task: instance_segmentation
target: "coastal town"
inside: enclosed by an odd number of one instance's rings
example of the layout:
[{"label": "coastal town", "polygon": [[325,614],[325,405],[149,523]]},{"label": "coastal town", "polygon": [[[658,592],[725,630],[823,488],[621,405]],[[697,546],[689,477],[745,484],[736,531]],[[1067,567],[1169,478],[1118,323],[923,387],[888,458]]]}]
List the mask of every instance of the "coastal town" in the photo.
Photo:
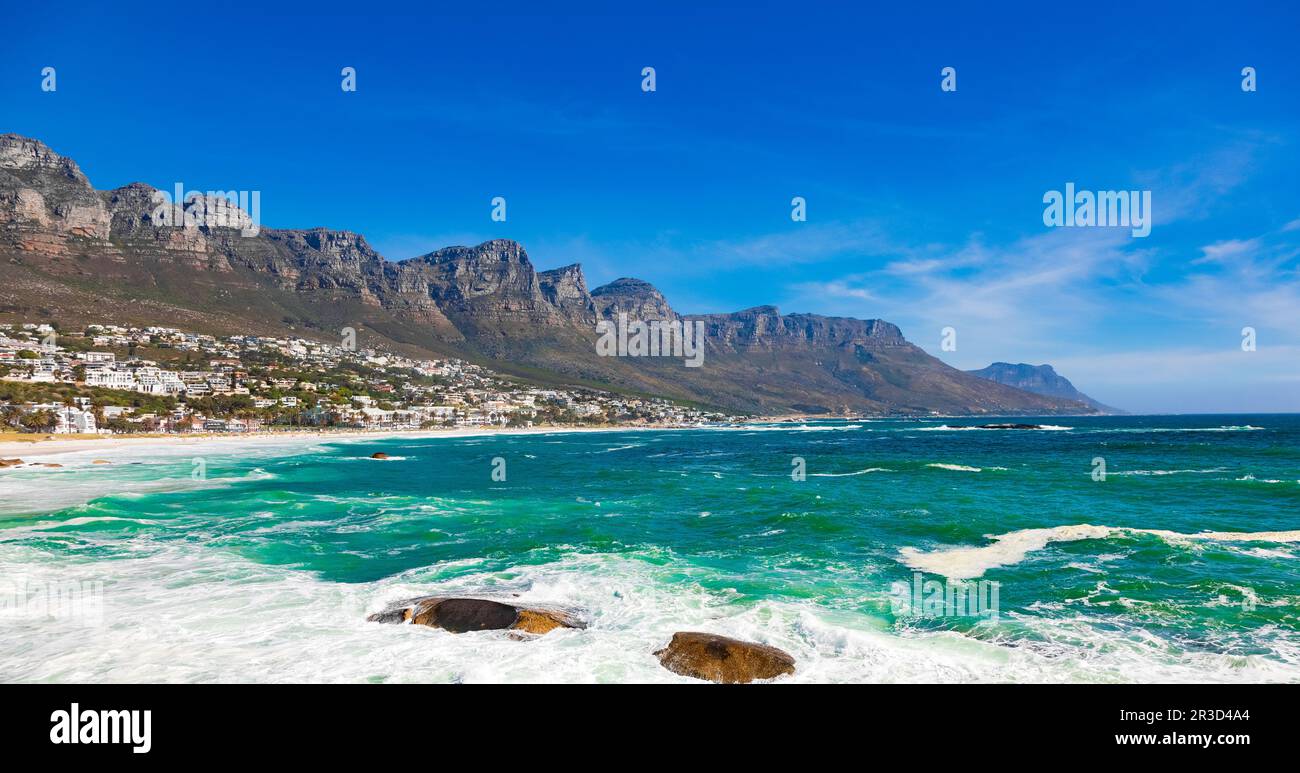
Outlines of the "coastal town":
[{"label": "coastal town", "polygon": [[418,359],[368,348],[355,348],[347,335],[336,345],[303,338],[248,335],[215,336],[167,327],[131,327],[96,323],[71,331],[51,323],[0,324],[0,432],[62,434],[203,433],[267,432],[308,428],[327,429],[410,430],[467,427],[596,426],[688,426],[729,421],[735,418],[658,398],[632,396],[592,389],[527,384],[460,359]]}]

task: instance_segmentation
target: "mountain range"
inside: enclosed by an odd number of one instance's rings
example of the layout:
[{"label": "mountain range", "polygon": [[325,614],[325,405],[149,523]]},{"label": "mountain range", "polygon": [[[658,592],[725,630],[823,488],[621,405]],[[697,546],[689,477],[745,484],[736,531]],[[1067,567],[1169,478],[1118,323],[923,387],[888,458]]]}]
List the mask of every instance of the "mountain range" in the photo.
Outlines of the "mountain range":
[{"label": "mountain range", "polygon": [[[0,134],[0,319],[14,321],[105,322],[164,325],[217,334],[298,335],[336,341],[345,326],[358,330],[358,343],[416,355],[461,357],[534,382],[594,387],[661,396],[745,414],[869,414],[1024,415],[1099,413],[1107,409],[1074,390],[1043,391],[1033,379],[1017,381],[954,369],[907,341],[898,327],[886,321],[782,313],[774,306],[760,306],[726,314],[680,314],[650,283],[627,277],[590,290],[580,265],[537,271],[521,244],[500,238],[474,246],[453,246],[401,261],[386,260],[359,234],[344,230],[262,228],[247,236],[235,225],[157,226],[155,189],[142,183],[97,191],[75,163],[34,138]],[[630,319],[704,323],[704,366],[691,369],[677,357],[600,357],[595,349],[597,321]],[[201,198],[195,205],[212,208],[224,202]]]},{"label": "mountain range", "polygon": [[996,362],[983,369],[966,371],[973,375],[1037,394],[1084,403],[1093,407],[1099,412],[1109,414],[1124,413],[1118,409],[1107,406],[1082,393],[1067,379],[1058,374],[1050,364],[1034,365],[1023,363],[1014,364],[1003,362]]}]

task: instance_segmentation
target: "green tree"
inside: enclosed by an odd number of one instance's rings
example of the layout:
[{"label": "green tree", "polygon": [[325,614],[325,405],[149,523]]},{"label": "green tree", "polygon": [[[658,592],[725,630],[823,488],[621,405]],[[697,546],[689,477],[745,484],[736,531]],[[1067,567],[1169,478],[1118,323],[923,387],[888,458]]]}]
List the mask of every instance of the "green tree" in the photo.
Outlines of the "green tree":
[{"label": "green tree", "polygon": [[21,426],[29,432],[49,432],[58,426],[58,416],[54,411],[45,409],[26,412],[21,418]]}]

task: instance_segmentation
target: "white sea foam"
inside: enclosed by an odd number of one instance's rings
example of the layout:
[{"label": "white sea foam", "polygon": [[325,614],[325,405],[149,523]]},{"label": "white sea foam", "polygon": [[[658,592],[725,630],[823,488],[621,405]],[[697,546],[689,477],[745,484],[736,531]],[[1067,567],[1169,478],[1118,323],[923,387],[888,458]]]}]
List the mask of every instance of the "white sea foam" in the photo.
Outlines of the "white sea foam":
[{"label": "white sea foam", "polygon": [[[747,601],[729,589],[711,589],[694,581],[696,573],[667,550],[645,557],[583,554],[540,565],[520,564],[507,573],[485,566],[481,559],[462,559],[367,583],[334,583],[288,567],[257,564],[231,554],[192,545],[141,545],[139,556],[128,561],[58,557],[24,546],[0,544],[0,579],[22,578],[30,584],[75,581],[104,582],[102,621],[99,625],[42,617],[6,619],[6,647],[0,649],[0,681],[107,682],[562,682],[693,682],[661,667],[653,655],[678,630],[702,630],[773,645],[794,655],[798,671],[781,682],[849,682],[1294,681],[1300,662],[1295,643],[1284,635],[1274,641],[1275,656],[1242,656],[1184,650],[1138,629],[1118,633],[1083,614],[1060,618],[1003,613],[1035,636],[1008,644],[991,635],[891,628],[888,619],[804,601]],[[453,634],[420,626],[367,623],[364,616],[398,600],[431,593],[492,598],[578,609],[589,626],[584,630],[561,630],[521,643],[499,632]]]},{"label": "white sea foam", "polygon": [[1153,535],[1173,545],[1184,545],[1199,542],[1254,542],[1293,543],[1300,542],[1300,531],[1244,532],[1209,531],[1197,533],[1183,533],[1166,530],[1100,526],[1081,524],[1046,528],[1020,530],[998,535],[986,535],[994,544],[974,547],[950,547],[926,552],[912,547],[901,548],[902,562],[911,568],[944,576],[953,579],[969,579],[979,577],[990,569],[1017,564],[1025,559],[1029,553],[1043,549],[1052,543],[1094,539],[1107,539],[1113,536],[1140,534]]},{"label": "white sea foam", "polygon": [[702,427],[697,429],[716,431],[765,432],[784,432],[797,431],[801,432],[822,431],[842,431],[862,429],[864,425],[860,424],[834,425],[809,425],[803,424],[795,425],[746,425]]},{"label": "white sea foam", "polygon": [[275,474],[257,467],[240,475],[227,476],[219,459],[209,459],[205,478],[194,479],[191,475],[193,468],[188,459],[182,462],[170,460],[171,464],[104,466],[80,470],[67,470],[58,480],[58,485],[51,485],[51,480],[42,473],[37,475],[11,474],[0,477],[0,514],[31,512],[35,510],[50,512],[88,503],[102,496],[135,497],[150,494],[228,487],[251,481],[274,480]]},{"label": "white sea foam", "polygon": [[889,472],[893,470],[886,468],[873,467],[851,472],[843,473],[809,473],[809,477],[842,477],[855,476],[877,472]]},{"label": "white sea foam", "polygon": [[1037,425],[1029,429],[1013,430],[991,426],[974,426],[948,425],[947,424],[931,427],[923,427],[901,428],[895,431],[949,432],[958,431],[1016,432],[1021,431],[1072,431],[1074,427],[1059,425]]},{"label": "white sea foam", "polygon": [[1113,471],[1108,473],[1109,475],[1126,476],[1161,476],[1181,474],[1208,474],[1226,472],[1226,468],[1218,467],[1220,468],[1202,469],[1186,469],[1164,470],[1165,469],[1143,470]]},{"label": "white sea foam", "polygon": [[[982,468],[957,464],[943,463],[931,463],[926,465],[927,467],[936,468],[954,471],[977,472],[981,472]],[[1001,470],[1006,468],[997,468]]]},{"label": "white sea foam", "polygon": [[1099,427],[1088,430],[1094,433],[1185,433],[1220,432],[1262,431],[1267,428],[1251,425],[1226,425],[1217,427],[1186,428],[1172,427],[1144,427],[1110,428]]}]

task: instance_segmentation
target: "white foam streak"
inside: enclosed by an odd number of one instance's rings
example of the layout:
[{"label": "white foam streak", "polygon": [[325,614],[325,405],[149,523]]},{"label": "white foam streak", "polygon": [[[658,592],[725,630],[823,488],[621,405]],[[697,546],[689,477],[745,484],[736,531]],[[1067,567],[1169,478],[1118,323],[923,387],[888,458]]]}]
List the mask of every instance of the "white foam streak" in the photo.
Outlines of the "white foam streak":
[{"label": "white foam streak", "polygon": [[871,467],[856,471],[844,473],[809,473],[809,477],[844,477],[855,476],[877,472],[889,472],[893,470],[886,468]]},{"label": "white foam streak", "polygon": [[1101,526],[1078,524],[1057,527],[1019,530],[999,535],[986,535],[994,544],[984,546],[944,548],[926,552],[910,546],[901,549],[902,562],[911,568],[944,576],[953,579],[970,579],[980,577],[988,570],[1020,563],[1032,552],[1044,549],[1051,543],[1095,539],[1106,539],[1118,535],[1145,534],[1155,536],[1172,545],[1185,545],[1202,541],[1293,543],[1300,542],[1300,531],[1240,532],[1209,531],[1197,533],[1183,533],[1165,530]]}]

